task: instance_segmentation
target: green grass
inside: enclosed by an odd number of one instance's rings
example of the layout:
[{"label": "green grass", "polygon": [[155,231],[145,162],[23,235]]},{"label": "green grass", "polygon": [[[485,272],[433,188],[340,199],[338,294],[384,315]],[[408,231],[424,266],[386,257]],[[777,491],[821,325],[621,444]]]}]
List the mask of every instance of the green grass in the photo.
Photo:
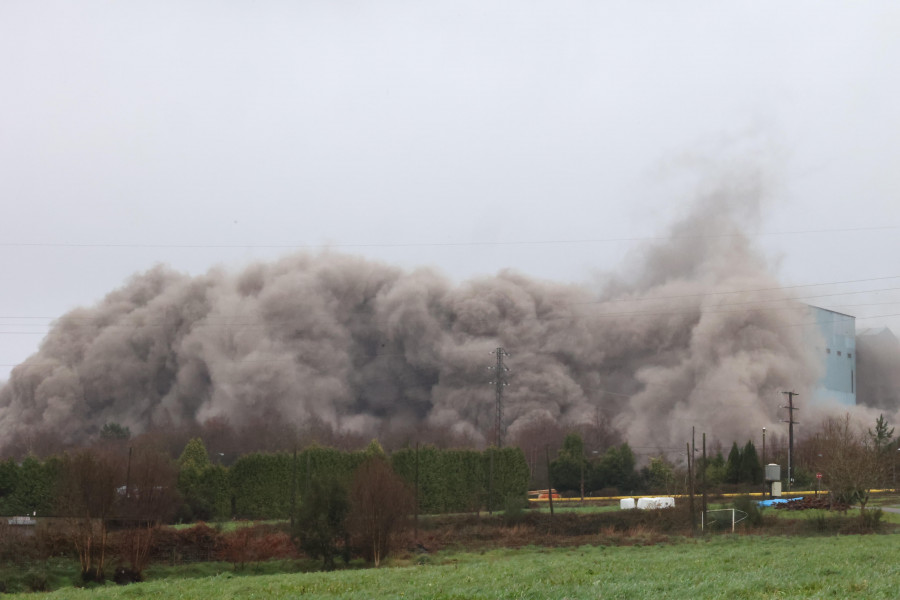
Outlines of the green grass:
[{"label": "green grass", "polygon": [[[554,513],[564,513],[569,512],[571,513],[586,514],[620,511],[619,505],[609,505],[605,506],[572,504],[573,503],[559,504],[554,503]],[[549,514],[550,510],[548,505],[544,504],[536,508],[527,509],[538,512]]]},{"label": "green grass", "polygon": [[227,572],[199,579],[171,578],[123,587],[111,585],[90,590],[65,589],[41,597],[49,599],[67,598],[116,599],[132,598],[189,599],[214,598],[221,600],[251,598],[358,599],[381,598],[406,598],[423,600],[585,598],[868,598],[895,598],[900,565],[893,556],[898,540],[896,535],[881,535],[802,538],[727,536],[668,545],[608,548],[588,547],[557,549],[530,548],[497,550],[489,552],[423,555],[415,566],[319,573],[241,576]]},{"label": "green grass", "polygon": [[[211,522],[206,523],[208,526],[223,532],[231,532],[243,527],[258,525],[262,524],[267,525],[274,525],[287,524],[288,520],[262,520],[258,521],[246,520],[227,520],[229,521]],[[198,523],[180,523],[182,524],[171,525],[172,528],[177,530],[193,528]]]},{"label": "green grass", "polygon": [[78,562],[72,559],[62,558],[52,558],[47,561],[18,567],[6,565],[0,567],[0,589],[4,588],[9,592],[43,591],[71,586],[72,582],[78,579],[80,568]]}]

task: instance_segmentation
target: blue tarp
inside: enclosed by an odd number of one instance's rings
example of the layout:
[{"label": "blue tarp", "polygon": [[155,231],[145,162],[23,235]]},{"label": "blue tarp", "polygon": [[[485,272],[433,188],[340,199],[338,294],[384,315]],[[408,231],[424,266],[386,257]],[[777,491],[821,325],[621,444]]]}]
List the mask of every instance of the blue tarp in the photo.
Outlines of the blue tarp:
[{"label": "blue tarp", "polygon": [[757,505],[766,507],[775,505],[776,504],[781,504],[789,502],[795,500],[800,500],[804,497],[798,497],[794,498],[778,499],[774,499],[759,501]]}]

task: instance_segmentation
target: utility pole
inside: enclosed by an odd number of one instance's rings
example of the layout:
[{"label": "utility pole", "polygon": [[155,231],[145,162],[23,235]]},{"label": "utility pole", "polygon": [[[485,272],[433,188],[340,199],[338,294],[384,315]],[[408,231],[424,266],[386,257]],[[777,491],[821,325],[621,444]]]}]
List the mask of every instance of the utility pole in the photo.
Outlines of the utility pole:
[{"label": "utility pole", "polygon": [[131,467],[133,446],[129,446],[128,455],[127,469],[126,476],[126,487],[125,491],[126,499],[130,499],[130,487]]},{"label": "utility pole", "polygon": [[782,406],[782,408],[787,408],[789,412],[788,415],[789,417],[787,421],[782,420],[782,422],[787,422],[789,425],[789,437],[788,460],[788,491],[792,491],[793,475],[793,426],[798,423],[793,419],[793,412],[800,409],[793,406],[793,397],[800,395],[792,391],[790,392],[782,392],[783,394],[788,396],[788,406]]},{"label": "utility pole", "polygon": [[767,494],[766,493],[768,485],[766,474],[766,467],[767,463],[766,456],[766,429],[764,426],[762,429],[762,453],[763,477],[763,498],[766,498]]},{"label": "utility pole", "polygon": [[689,500],[689,508],[691,524],[691,531],[692,537],[696,535],[696,528],[694,504],[694,490],[692,465],[691,448],[690,444],[686,444],[688,474]]},{"label": "utility pole", "polygon": [[548,497],[550,512],[550,527],[552,530],[552,524],[554,515],[553,494],[554,490],[553,487],[553,483],[551,475],[549,453],[549,446],[545,444],[545,451],[547,471]]},{"label": "utility pole", "polygon": [[297,498],[297,446],[295,442],[293,450],[292,470],[291,481],[291,486],[290,531],[291,536],[295,535],[295,521]]},{"label": "utility pole", "polygon": [[496,355],[496,365],[488,368],[495,371],[495,378],[491,383],[495,385],[496,403],[496,415],[495,419],[496,441],[497,449],[502,448],[503,444],[503,388],[509,384],[504,375],[510,371],[503,363],[503,358],[511,356],[501,346],[490,353]]},{"label": "utility pole", "polygon": [[707,515],[707,508],[706,475],[707,456],[706,455],[706,434],[705,431],[702,435],[702,443],[701,486],[702,499],[701,504],[701,514],[703,515],[704,523]]},{"label": "utility pole", "polygon": [[419,443],[417,440],[415,448],[415,504],[414,537],[418,544],[419,506]]},{"label": "utility pole", "polygon": [[582,445],[582,456],[580,462],[581,469],[580,470],[580,481],[581,501],[582,505],[584,503],[585,493],[585,489],[584,468],[585,464],[584,449]]}]

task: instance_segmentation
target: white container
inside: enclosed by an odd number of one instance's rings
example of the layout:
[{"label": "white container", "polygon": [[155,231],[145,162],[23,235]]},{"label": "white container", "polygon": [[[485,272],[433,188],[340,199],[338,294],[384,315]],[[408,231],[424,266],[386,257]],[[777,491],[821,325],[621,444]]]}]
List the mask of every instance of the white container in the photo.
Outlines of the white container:
[{"label": "white container", "polygon": [[643,498],[639,498],[637,501],[637,508],[643,510],[656,508],[656,498],[652,497],[647,497]]},{"label": "white container", "polygon": [[642,509],[649,510],[674,507],[674,497],[647,497],[637,499],[637,508]]},{"label": "white container", "polygon": [[657,499],[659,502],[658,508],[671,508],[675,506],[675,501],[674,497],[660,497]]},{"label": "white container", "polygon": [[635,502],[634,498],[624,498],[620,500],[620,509],[623,510],[635,509]]}]

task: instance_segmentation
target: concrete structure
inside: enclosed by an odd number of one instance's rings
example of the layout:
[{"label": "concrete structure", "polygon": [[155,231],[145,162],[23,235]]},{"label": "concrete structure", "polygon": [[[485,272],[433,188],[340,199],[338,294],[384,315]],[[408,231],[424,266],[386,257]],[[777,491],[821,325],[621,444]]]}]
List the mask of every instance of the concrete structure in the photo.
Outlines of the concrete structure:
[{"label": "concrete structure", "polygon": [[857,385],[855,317],[810,305],[808,309],[815,327],[809,327],[807,336],[822,358],[824,369],[824,373],[817,386],[813,399],[813,403],[836,403],[846,406],[855,406],[857,402],[856,397]]}]

